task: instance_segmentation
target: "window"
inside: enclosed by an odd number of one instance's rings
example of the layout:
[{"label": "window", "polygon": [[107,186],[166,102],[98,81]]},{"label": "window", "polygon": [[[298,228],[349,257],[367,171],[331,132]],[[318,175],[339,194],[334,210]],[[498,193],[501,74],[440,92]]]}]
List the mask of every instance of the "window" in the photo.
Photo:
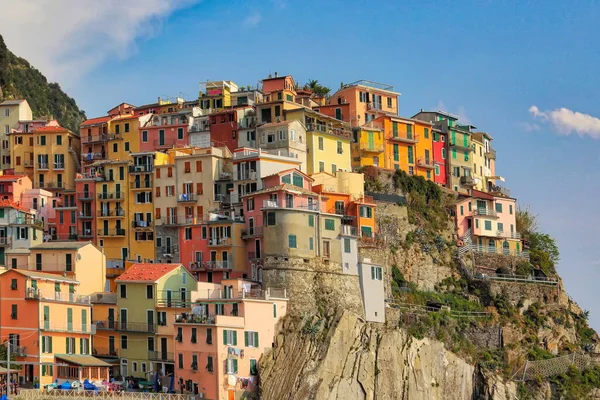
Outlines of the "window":
[{"label": "window", "polygon": [[178,367],[179,369],[183,369],[184,367],[184,355],[181,353],[179,353],[178,356]]},{"label": "window", "polygon": [[429,137],[429,130],[428,128],[424,128],[424,135],[425,139],[428,139]]},{"label": "window", "polygon": [[183,331],[181,327],[178,327],[177,330],[177,334],[175,339],[177,342],[182,343],[183,341]]},{"label": "window", "polygon": [[446,159],[446,150],[447,149],[443,148],[442,147],[441,152],[442,159]]},{"label": "window", "polygon": [[319,161],[319,172],[324,172],[325,170],[325,165],[323,161]]},{"label": "window", "polygon": [[192,328],[191,331],[191,343],[197,343],[197,328]]},{"label": "window", "polygon": [[331,219],[325,219],[325,230],[335,230],[335,220]]},{"label": "window", "polygon": [[[124,144],[124,148],[126,152],[130,151],[130,144],[129,142],[125,142]],[[141,364],[144,365],[146,364]]]},{"label": "window", "polygon": [[186,227],[185,230],[185,240],[191,240],[192,238],[192,228],[188,227]]},{"label": "window", "polygon": [[314,250],[314,241],[313,237],[309,237],[309,250]]},{"label": "window", "polygon": [[206,344],[212,344],[212,328],[207,328],[206,331]]},{"label": "window", "polygon": [[372,208],[368,206],[360,206],[359,211],[359,213],[360,217],[365,218],[372,218]]},{"label": "window", "polygon": [[439,165],[436,164],[435,167],[435,175],[438,176],[440,175],[440,169]]},{"label": "window", "polygon": [[184,134],[183,127],[182,129],[181,127],[177,129],[177,136],[178,140],[183,140],[184,138]]},{"label": "window", "polygon": [[127,288],[125,284],[121,284],[120,287],[120,298],[126,298],[127,296]]},{"label": "window", "polygon": [[89,349],[90,339],[88,338],[80,338],[79,343],[80,350],[80,354],[89,354]]},{"label": "window", "polygon": [[388,108],[392,108],[393,107],[392,103],[392,99],[391,97],[387,97],[387,106]]},{"label": "window", "polygon": [[337,141],[337,154],[343,154],[343,146],[341,141]]},{"label": "window", "polygon": [[248,347],[259,347],[258,332],[249,331],[245,331],[245,346]]},{"label": "window", "polygon": [[18,306],[16,304],[12,304],[11,307],[11,319],[15,319],[14,320],[18,319]]},{"label": "window", "polygon": [[337,166],[336,164],[332,164],[331,166],[331,170],[333,175],[336,175],[337,171]]},{"label": "window", "polygon": [[40,136],[40,145],[45,146],[46,144],[46,137],[44,136]]},{"label": "window", "polygon": [[266,219],[267,221],[266,225],[268,226],[272,226],[276,225],[276,213],[274,212],[267,212],[266,214],[267,218]]},{"label": "window", "polygon": [[408,152],[408,163],[414,163],[413,147],[412,146],[407,148]]},{"label": "window", "polygon": [[153,285],[147,285],[146,288],[146,298],[149,299],[153,299]]},{"label": "window", "polygon": [[66,340],[66,353],[69,354],[75,354],[75,338],[71,338],[67,337]]},{"label": "window", "polygon": [[502,213],[502,203],[496,203],[495,205],[495,209],[497,213]]},{"label": "window", "polygon": [[10,115],[10,110],[9,108],[5,108],[4,111],[4,115],[5,117],[9,117]]},{"label": "window", "polygon": [[42,353],[52,353],[52,337],[48,336],[43,336],[42,339]]},{"label": "window", "polygon": [[456,159],[457,157],[457,151],[454,147],[452,150],[452,159]]},{"label": "window", "polygon": [[[475,219],[475,226],[478,230],[479,226],[479,219]],[[457,188],[454,189],[457,190]]]},{"label": "window", "polygon": [[393,144],[393,155],[394,161],[399,161],[399,145],[397,144]]},{"label": "window", "polygon": [[460,215],[463,216],[464,214],[464,207],[462,204],[460,207]]},{"label": "window", "polygon": [[320,150],[324,150],[324,141],[323,137],[319,137],[318,140],[318,149]]},{"label": "window", "polygon": [[253,211],[254,209],[254,198],[251,198],[247,200],[247,211]]},{"label": "window", "polygon": [[142,142],[148,142],[148,131],[144,130],[143,132],[142,130]]},{"label": "window", "polygon": [[297,248],[297,244],[296,235],[288,235],[288,247],[291,248]]},{"label": "window", "polygon": [[62,135],[57,135],[56,138],[56,144],[58,145],[62,145]]},{"label": "window", "polygon": [[155,351],[155,344],[154,337],[148,337],[147,340],[147,350],[150,351]]},{"label": "window", "polygon": [[114,153],[118,152],[118,143],[114,143],[113,146],[113,152],[116,152]]},{"label": "window", "polygon": [[308,215],[308,223],[309,227],[314,227],[314,215]]},{"label": "window", "polygon": [[223,344],[226,345],[231,345],[236,346],[237,344],[237,331],[233,330],[223,330]]},{"label": "window", "polygon": [[344,252],[347,253],[351,253],[351,242],[349,238],[344,238]]},{"label": "window", "polygon": [[509,214],[511,214],[512,216],[513,212],[513,205],[509,205]]},{"label": "window", "polygon": [[207,356],[207,363],[206,368],[207,372],[213,373],[213,357],[211,356]]},{"label": "window", "polygon": [[484,221],[484,229],[486,230],[490,230],[491,232],[492,226],[491,221]]},{"label": "window", "polygon": [[192,356],[192,360],[191,367],[192,371],[197,371],[198,367],[198,358],[197,354],[193,354]]},{"label": "window", "polygon": [[137,372],[138,370],[138,363],[135,361],[133,361],[132,364],[132,370],[133,372]]},{"label": "window", "polygon": [[497,225],[498,230],[499,232],[503,232],[504,231],[503,228],[503,223],[498,222]]},{"label": "window", "polygon": [[381,281],[382,279],[382,268],[377,266],[372,266],[371,269],[371,279],[373,280],[377,280]]},{"label": "window", "polygon": [[17,279],[11,279],[11,290],[17,290]]}]

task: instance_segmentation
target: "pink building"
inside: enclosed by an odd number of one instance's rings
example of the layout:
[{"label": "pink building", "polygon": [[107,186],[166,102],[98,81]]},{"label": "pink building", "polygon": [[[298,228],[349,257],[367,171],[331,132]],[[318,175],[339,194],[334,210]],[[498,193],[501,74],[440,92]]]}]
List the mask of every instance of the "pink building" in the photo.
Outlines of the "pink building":
[{"label": "pink building", "polygon": [[32,183],[30,178],[26,175],[7,173],[5,170],[5,175],[0,175],[0,198],[4,200],[9,200],[20,205],[23,200],[23,193],[32,188]]},{"label": "pink building", "polygon": [[139,128],[139,136],[140,152],[146,152],[160,150],[164,150],[176,147],[182,147],[189,144],[188,134],[189,120],[191,116],[190,111],[173,106],[176,109],[170,112],[159,114],[155,114],[144,126]]},{"label": "pink building", "polygon": [[243,398],[257,391],[258,362],[265,349],[272,346],[276,323],[287,313],[287,296],[285,290],[269,288],[263,290],[249,281],[231,279],[225,280],[220,284],[198,283],[198,291],[192,294],[193,307],[192,312],[177,316],[174,325],[176,338],[174,350],[175,356],[175,376],[177,384],[183,384],[187,393],[202,394],[204,398],[224,400]]}]

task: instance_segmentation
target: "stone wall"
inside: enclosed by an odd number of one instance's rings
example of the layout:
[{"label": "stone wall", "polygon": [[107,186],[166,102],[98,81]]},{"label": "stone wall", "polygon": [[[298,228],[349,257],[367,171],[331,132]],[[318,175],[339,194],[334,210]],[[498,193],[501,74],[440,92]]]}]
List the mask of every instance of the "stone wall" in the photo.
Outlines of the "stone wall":
[{"label": "stone wall", "polygon": [[490,294],[494,296],[505,295],[510,303],[516,306],[517,304],[526,302],[530,303],[539,302],[546,305],[558,304],[561,292],[560,286],[553,286],[534,284],[529,284],[500,281],[489,281]]},{"label": "stone wall", "polygon": [[528,261],[526,260],[528,259],[508,255],[488,253],[479,253],[475,252],[474,255],[475,261],[475,265],[478,266],[487,267],[496,270],[499,268],[508,268],[514,271],[515,267],[520,263]]},{"label": "stone wall", "polygon": [[178,232],[176,227],[167,227],[160,225],[155,226],[156,232],[156,237],[162,237],[162,245],[165,246],[166,245],[165,238],[170,236],[171,240],[171,245],[175,251],[171,255],[171,257],[164,257],[161,252],[161,249],[156,248],[156,261],[159,263],[164,263],[168,262],[175,263],[180,263],[180,250],[178,240]]},{"label": "stone wall", "polygon": [[277,256],[267,256],[264,261],[263,272],[263,283],[265,287],[282,287],[287,289],[290,301],[288,311],[291,315],[314,315],[319,311],[327,315],[331,315],[340,307],[354,312],[363,315],[363,309],[359,279],[356,275],[342,274],[342,266],[338,263],[328,262],[321,259],[308,259]]}]

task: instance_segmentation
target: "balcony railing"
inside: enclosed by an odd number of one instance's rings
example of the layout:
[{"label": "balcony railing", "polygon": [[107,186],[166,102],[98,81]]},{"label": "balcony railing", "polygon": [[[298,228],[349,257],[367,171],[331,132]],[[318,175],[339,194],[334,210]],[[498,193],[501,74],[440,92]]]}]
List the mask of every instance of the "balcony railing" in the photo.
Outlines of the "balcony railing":
[{"label": "balcony railing", "polygon": [[490,147],[489,150],[490,151],[486,151],[486,155],[488,155],[488,157],[492,159],[496,159],[496,150]]},{"label": "balcony railing", "polygon": [[102,134],[98,135],[95,135],[81,136],[81,143],[83,144],[87,144],[104,142],[115,139],[116,135],[114,134]]},{"label": "balcony railing", "polygon": [[106,153],[99,152],[93,153],[95,152],[90,152],[86,153],[82,153],[82,160],[89,163],[90,162],[107,159],[106,154]]},{"label": "balcony railing", "polygon": [[208,300],[231,299],[229,300],[240,299],[259,299],[264,300],[270,298],[287,298],[287,290],[283,288],[268,287],[266,290],[262,289],[238,290],[211,289],[199,290],[197,293],[196,301]]},{"label": "balcony railing", "polygon": [[152,182],[148,181],[133,181],[135,182],[130,182],[130,189],[134,189],[132,190],[139,189],[151,189],[154,187],[153,186]]},{"label": "balcony railing", "polygon": [[429,158],[419,158],[417,161],[417,166],[424,168],[432,169],[434,168],[434,164],[433,159]]},{"label": "balcony railing", "polygon": [[66,185],[65,182],[61,181],[52,181],[48,182],[37,182],[37,186],[38,188],[47,189],[71,189],[71,187]]},{"label": "balcony railing", "polygon": [[498,194],[510,197],[510,190],[502,186],[496,185],[492,185],[490,188],[489,192],[494,194]]},{"label": "balcony railing", "polygon": [[83,192],[78,192],[77,195],[77,199],[81,201],[92,200],[93,200],[94,196],[94,193],[90,191],[85,192],[85,191]]},{"label": "balcony railing", "polygon": [[378,154],[383,152],[384,150],[384,146],[382,143],[381,145],[377,145],[364,147],[358,147],[359,150],[360,148],[361,153]]},{"label": "balcony railing", "polygon": [[461,176],[460,181],[461,185],[469,186],[473,186],[475,185],[475,181],[473,177],[471,176]]},{"label": "balcony railing", "polygon": [[473,211],[473,215],[476,216],[484,216],[497,217],[497,212],[494,210],[489,209],[485,208],[477,208]]},{"label": "balcony railing", "polygon": [[143,221],[133,220],[132,223],[132,228],[152,228],[153,224],[153,221]]},{"label": "balcony railing", "polygon": [[116,330],[118,325],[118,321],[112,320],[105,320],[103,321],[93,321],[92,324],[95,325],[97,330]]},{"label": "balcony railing", "polygon": [[183,299],[180,292],[172,292],[168,295],[165,291],[161,291],[157,298],[157,306],[161,307],[174,308],[185,308],[190,306],[191,302],[191,298],[188,296],[183,296]]},{"label": "balcony railing", "polygon": [[25,298],[28,299],[56,301],[75,303],[84,304],[90,304],[90,295],[78,295],[75,293],[67,293],[51,291],[43,291],[40,289],[30,287],[26,289]]},{"label": "balcony railing", "polygon": [[124,198],[124,192],[104,192],[102,193],[98,193],[96,197],[100,200],[119,200]]},{"label": "balcony railing", "polygon": [[403,132],[392,132],[389,137],[389,140],[394,141],[405,143],[412,144],[418,143],[419,137],[415,133]]},{"label": "balcony railing", "polygon": [[357,227],[349,225],[341,225],[340,228],[340,235],[345,236],[353,236],[357,237],[359,236]]},{"label": "balcony railing", "polygon": [[349,138],[351,137],[351,133],[349,130],[342,128],[332,127],[328,125],[324,124],[312,123],[306,123],[306,131],[314,131],[332,134],[338,136]]},{"label": "balcony railing", "polygon": [[210,247],[225,246],[231,246],[232,242],[231,238],[227,238],[221,237],[223,238],[210,238],[208,242],[208,246]]},{"label": "balcony railing", "polygon": [[80,212],[78,216],[79,219],[92,219],[93,217],[93,215],[91,211],[87,210],[86,211]]},{"label": "balcony railing", "polygon": [[196,202],[196,195],[192,193],[185,193],[183,194],[179,194],[178,197],[178,202]]},{"label": "balcony railing", "polygon": [[[54,241],[73,240],[77,240],[78,238],[78,234],[73,232],[71,233],[60,233],[62,234],[54,233],[50,234],[50,240]],[[45,262],[44,265],[46,265]]]},{"label": "balcony railing", "polygon": [[27,354],[27,350],[25,346],[16,346],[12,344],[11,343],[10,350],[13,355],[20,356],[24,356]]},{"label": "balcony railing", "polygon": [[94,346],[92,351],[92,355],[96,357],[112,357],[117,358],[119,357],[119,353],[117,349],[113,347],[114,348],[106,347]]},{"label": "balcony railing", "polygon": [[37,169],[40,170],[48,170],[49,168],[49,163],[42,163],[38,162],[37,165]]},{"label": "balcony railing", "polygon": [[160,148],[171,147],[175,145],[178,139],[174,138],[166,138],[163,140],[155,139],[153,143],[156,148]]},{"label": "balcony railing", "polygon": [[170,246],[163,246],[157,249],[160,254],[173,254],[178,252],[178,245],[172,245]]},{"label": "balcony railing", "polygon": [[46,331],[59,332],[87,333],[88,334],[96,334],[96,326],[93,324],[86,324],[64,323],[55,323],[51,321],[43,321],[42,326],[42,330]]},{"label": "balcony railing", "polygon": [[247,228],[242,230],[242,238],[248,238],[258,236],[262,236],[263,234],[263,228],[264,227],[260,226],[259,227],[255,227]]},{"label": "balcony railing", "polygon": [[217,271],[221,270],[222,271],[231,270],[233,265],[228,261],[206,261],[202,262],[192,262],[189,267],[193,270],[204,271]]},{"label": "balcony railing", "polygon": [[77,239],[86,239],[93,238],[93,232],[91,228],[87,229],[84,229],[80,231],[78,231],[77,235]]},{"label": "balcony railing", "polygon": [[148,351],[148,359],[154,361],[168,361],[173,362],[174,358],[174,353],[170,352],[162,351]]},{"label": "balcony railing", "polygon": [[0,246],[10,246],[12,242],[10,237],[0,237]]},{"label": "balcony railing", "polygon": [[38,227],[43,228],[44,224],[42,220],[39,220],[32,217],[16,217],[11,224],[12,225],[26,225]]},{"label": "balcony railing", "polygon": [[100,217],[124,217],[125,213],[124,209],[120,208],[119,209],[107,210],[101,210],[97,212],[97,216]]},{"label": "balcony railing", "polygon": [[520,251],[512,250],[500,247],[493,246],[475,245],[470,245],[471,250],[481,253],[501,254],[502,255],[512,256],[529,259],[529,251]]},{"label": "balcony railing", "polygon": [[116,330],[126,332],[131,332],[152,333],[156,333],[156,324],[143,323],[131,322],[125,322],[121,321],[116,324]]},{"label": "balcony railing", "polygon": [[295,209],[307,211],[319,211],[319,206],[317,202],[311,203],[306,202],[298,200],[299,201],[293,201],[289,202],[284,200],[277,200],[279,201],[271,200],[263,200],[263,209],[276,209],[278,208]]},{"label": "balcony railing", "polygon": [[129,173],[149,173],[153,171],[153,165],[133,165],[129,166]]},{"label": "balcony railing", "polygon": [[465,151],[471,152],[474,151],[474,146],[467,143],[465,146],[464,142],[456,142],[454,143],[450,143],[450,147],[460,150]]},{"label": "balcony railing", "polygon": [[124,229],[109,229],[105,230],[103,229],[99,229],[98,232],[98,236],[103,237],[121,237],[126,235],[126,230]]},{"label": "balcony railing", "polygon": [[[116,293],[95,293],[91,295],[90,294],[90,299],[91,303],[102,304],[116,304],[117,302],[117,297]],[[124,269],[120,269],[122,274],[123,271],[124,273]],[[107,268],[107,276],[108,274],[108,270],[111,268]]]}]

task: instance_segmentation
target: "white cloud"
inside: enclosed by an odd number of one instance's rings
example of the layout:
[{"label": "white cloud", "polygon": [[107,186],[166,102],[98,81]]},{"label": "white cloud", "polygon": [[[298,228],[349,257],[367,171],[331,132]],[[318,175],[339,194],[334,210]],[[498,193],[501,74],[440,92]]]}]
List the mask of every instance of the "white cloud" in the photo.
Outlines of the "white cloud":
[{"label": "white cloud", "polygon": [[8,9],[0,14],[1,32],[9,49],[19,56],[25,58],[51,80],[67,85],[73,84],[89,70],[111,58],[125,58],[135,51],[135,40],[152,37],[160,29],[162,19],[168,16],[174,11],[197,2],[199,0],[106,0],[98,1],[64,0],[13,1]]},{"label": "white cloud", "polygon": [[262,18],[261,14],[255,11],[247,16],[243,21],[243,25],[247,27],[253,27],[259,24]]},{"label": "white cloud", "polygon": [[565,108],[561,108],[549,111],[541,111],[537,106],[534,105],[528,108],[533,117],[545,123],[549,123],[559,134],[564,135],[576,134],[581,137],[585,136],[589,136],[594,139],[600,139],[600,118],[587,114],[575,111]]},{"label": "white cloud", "polygon": [[521,122],[520,125],[526,132],[534,132],[539,130],[540,128],[539,124],[527,122],[523,121],[525,122]]}]

